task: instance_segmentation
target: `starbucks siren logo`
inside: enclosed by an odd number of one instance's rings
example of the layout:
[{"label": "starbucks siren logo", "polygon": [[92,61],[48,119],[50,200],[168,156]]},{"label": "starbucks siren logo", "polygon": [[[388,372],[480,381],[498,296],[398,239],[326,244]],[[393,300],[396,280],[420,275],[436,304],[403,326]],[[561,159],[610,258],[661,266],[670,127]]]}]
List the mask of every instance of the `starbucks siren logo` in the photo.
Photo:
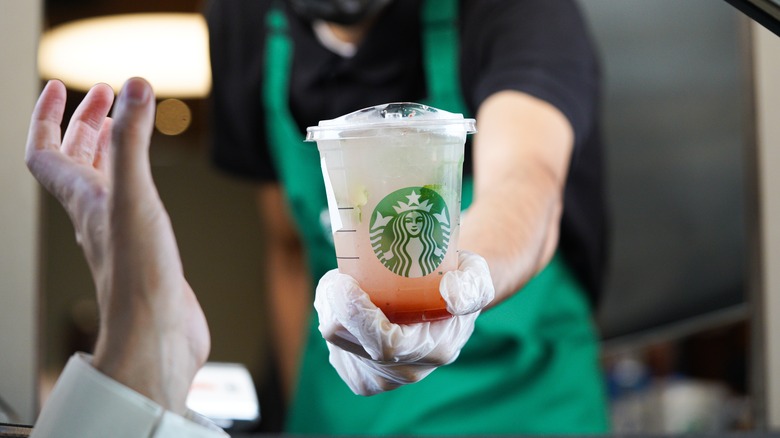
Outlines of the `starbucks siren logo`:
[{"label": "starbucks siren logo", "polygon": [[445,201],[436,191],[422,187],[408,187],[391,193],[379,202],[371,217],[369,235],[373,251],[382,264],[396,274],[406,277],[416,278],[430,274],[441,264],[448,247],[451,233],[449,212]]}]

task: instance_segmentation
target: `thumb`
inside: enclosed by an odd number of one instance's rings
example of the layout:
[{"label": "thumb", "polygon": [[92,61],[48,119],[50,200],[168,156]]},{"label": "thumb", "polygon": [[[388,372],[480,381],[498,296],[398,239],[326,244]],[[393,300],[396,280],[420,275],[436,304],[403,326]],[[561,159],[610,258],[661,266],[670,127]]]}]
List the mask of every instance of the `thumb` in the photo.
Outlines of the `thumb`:
[{"label": "thumb", "polygon": [[119,94],[113,114],[113,124],[111,148],[113,189],[115,198],[115,208],[130,207],[138,201],[138,196],[145,197],[155,193],[149,161],[149,148],[154,122],[155,101],[151,87],[145,80],[138,78],[132,78],[126,82]]},{"label": "thumb", "polygon": [[[170,222],[153,180],[149,157],[149,150],[154,122],[155,101],[151,86],[143,79],[133,78],[126,82],[118,97],[114,113],[110,155],[112,163],[111,231],[113,243],[124,250],[115,255],[114,263],[120,266],[149,264],[168,269],[181,269],[177,247],[171,228]],[[116,279],[124,275],[130,276],[129,270],[121,269],[116,274]],[[173,277],[160,275],[165,278]]]},{"label": "thumb", "polygon": [[479,311],[492,301],[496,295],[488,264],[483,257],[468,251],[459,251],[459,265],[457,270],[446,272],[440,284],[440,292],[446,303],[448,311],[454,315],[466,315]]}]

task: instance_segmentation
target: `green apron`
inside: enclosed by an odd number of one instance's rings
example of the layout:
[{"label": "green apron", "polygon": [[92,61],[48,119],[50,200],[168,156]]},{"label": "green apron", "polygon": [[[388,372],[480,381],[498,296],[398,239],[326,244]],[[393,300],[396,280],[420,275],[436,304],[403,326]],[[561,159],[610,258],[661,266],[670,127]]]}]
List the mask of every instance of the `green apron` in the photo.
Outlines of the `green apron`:
[{"label": "green apron", "polygon": [[[351,434],[374,435],[435,434],[453,435],[476,434],[599,433],[608,431],[605,394],[598,359],[598,342],[594,332],[584,291],[560,256],[556,255],[549,265],[517,294],[479,317],[473,334],[455,363],[438,369],[421,382],[371,397],[355,396],[328,363],[328,349],[317,328],[316,312],[311,318],[308,339],[304,350],[297,390],[287,418],[287,432],[329,435]],[[293,45],[287,34],[287,19],[279,7],[270,9],[266,22],[268,29],[263,97],[271,153],[288,201],[306,249],[307,260],[314,283],[326,272],[337,267],[329,229],[324,229],[321,221],[327,206],[318,150],[313,144],[306,144],[290,113],[288,102]],[[458,73],[457,0],[424,0],[422,11],[424,60],[429,98],[424,103],[453,112],[467,114],[460,91]],[[471,182],[464,180],[462,208],[469,206],[472,197]]]}]

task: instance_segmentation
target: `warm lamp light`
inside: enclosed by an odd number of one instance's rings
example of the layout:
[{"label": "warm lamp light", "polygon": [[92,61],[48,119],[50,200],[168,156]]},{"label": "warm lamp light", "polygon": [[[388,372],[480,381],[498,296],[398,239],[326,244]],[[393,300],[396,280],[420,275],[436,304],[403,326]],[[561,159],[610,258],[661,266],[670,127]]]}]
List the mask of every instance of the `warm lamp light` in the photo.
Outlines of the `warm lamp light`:
[{"label": "warm lamp light", "polygon": [[211,84],[207,27],[203,16],[195,13],[151,13],[99,17],[75,21],[53,28],[42,36],[39,47],[38,60],[39,73],[45,79],[60,79],[71,89],[85,91],[98,82],[107,83],[118,91],[126,80],[135,76],[143,77],[149,81],[158,97],[199,98],[208,96]]}]

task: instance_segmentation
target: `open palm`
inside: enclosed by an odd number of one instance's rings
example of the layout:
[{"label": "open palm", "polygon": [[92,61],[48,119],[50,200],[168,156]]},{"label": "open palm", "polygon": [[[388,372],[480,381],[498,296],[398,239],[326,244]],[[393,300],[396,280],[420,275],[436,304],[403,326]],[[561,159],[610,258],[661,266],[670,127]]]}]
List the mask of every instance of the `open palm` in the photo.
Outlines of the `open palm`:
[{"label": "open palm", "polygon": [[154,117],[154,98],[150,86],[142,79],[130,79],[119,95],[112,118],[108,116],[113,100],[113,90],[103,83],[93,87],[76,110],[64,135],[60,131],[65,105],[66,93],[63,83],[51,81],[42,92],[32,117],[26,152],[26,162],[33,175],[62,205],[70,216],[96,285],[101,321],[93,364],[107,375],[153,399],[168,409],[182,412],[192,378],[208,356],[210,341],[206,320],[194,294],[184,277],[177,245],[169,219],[152,180],[148,152]]}]

